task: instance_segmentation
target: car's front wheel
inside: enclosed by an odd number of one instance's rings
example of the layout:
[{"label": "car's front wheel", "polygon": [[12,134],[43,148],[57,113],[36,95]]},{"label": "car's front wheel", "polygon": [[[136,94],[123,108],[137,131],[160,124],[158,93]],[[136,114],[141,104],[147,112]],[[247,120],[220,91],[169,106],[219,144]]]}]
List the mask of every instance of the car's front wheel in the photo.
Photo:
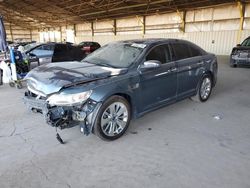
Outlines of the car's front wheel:
[{"label": "car's front wheel", "polygon": [[192,100],[200,102],[204,102],[207,101],[211,94],[212,90],[212,80],[210,75],[205,75],[207,76],[204,76],[199,84],[197,94],[195,96],[191,97]]},{"label": "car's front wheel", "polygon": [[130,105],[126,99],[120,96],[115,95],[106,100],[101,107],[98,112],[96,121],[94,127],[94,133],[101,138],[105,140],[114,140],[122,136],[125,132],[128,127],[130,122],[131,114]]}]

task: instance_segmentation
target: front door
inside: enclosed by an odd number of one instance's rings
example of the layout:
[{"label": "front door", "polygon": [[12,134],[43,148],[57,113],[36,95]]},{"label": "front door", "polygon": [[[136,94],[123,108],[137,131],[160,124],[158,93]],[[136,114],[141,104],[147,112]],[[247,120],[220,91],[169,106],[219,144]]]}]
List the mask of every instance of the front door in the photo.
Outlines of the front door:
[{"label": "front door", "polygon": [[144,62],[150,60],[157,60],[161,62],[161,64],[159,68],[145,70],[140,73],[140,91],[141,95],[140,100],[141,101],[140,110],[142,112],[166,103],[176,100],[177,82],[177,70],[175,62],[171,62],[170,57],[170,53],[169,48],[167,44],[158,46],[152,48],[146,56]]}]

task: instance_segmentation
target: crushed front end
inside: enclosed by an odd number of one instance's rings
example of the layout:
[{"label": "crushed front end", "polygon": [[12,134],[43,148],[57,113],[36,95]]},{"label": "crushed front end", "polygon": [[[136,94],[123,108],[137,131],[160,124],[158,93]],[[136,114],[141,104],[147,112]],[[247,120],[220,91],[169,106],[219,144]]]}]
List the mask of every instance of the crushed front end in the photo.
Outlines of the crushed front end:
[{"label": "crushed front end", "polygon": [[86,135],[90,134],[99,108],[100,108],[101,104],[89,98],[81,102],[78,102],[74,104],[67,104],[57,105],[50,101],[50,97],[44,97],[38,94],[36,94],[28,90],[25,94],[24,99],[23,97],[24,102],[29,109],[33,111],[42,113],[44,116],[47,123],[53,127],[58,127],[62,129],[73,127],[80,124],[81,132]]},{"label": "crushed front end", "polygon": [[250,64],[250,49],[240,49],[234,48],[232,51],[230,58],[230,63],[232,66],[239,65],[244,65],[249,66]]}]

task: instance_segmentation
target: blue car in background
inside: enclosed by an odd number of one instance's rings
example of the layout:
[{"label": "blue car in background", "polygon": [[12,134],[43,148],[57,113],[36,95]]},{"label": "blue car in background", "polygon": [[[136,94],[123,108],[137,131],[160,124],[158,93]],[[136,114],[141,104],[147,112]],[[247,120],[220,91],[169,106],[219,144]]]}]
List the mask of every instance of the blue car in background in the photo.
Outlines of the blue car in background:
[{"label": "blue car in background", "polygon": [[106,45],[93,52],[80,62],[66,62],[53,64],[49,64],[35,68],[26,77],[28,90],[25,93],[24,100],[29,109],[43,113],[48,124],[54,127],[67,128],[80,124],[81,131],[87,135],[91,132],[106,140],[113,140],[122,136],[128,127],[131,119],[140,117],[146,113],[159,108],[190,97],[195,100],[203,102],[207,101],[217,80],[217,60],[215,55],[206,52],[196,45],[187,41],[174,39],[144,39],[142,40],[134,40],[115,42]]},{"label": "blue car in background", "polygon": [[52,42],[50,43],[46,43],[40,44],[34,43],[36,44],[28,44],[30,45],[24,47],[26,55],[28,55],[31,60],[37,61],[40,65],[53,62],[70,61],[79,61],[83,59],[86,56],[84,52],[80,48],[69,43],[56,43]]}]

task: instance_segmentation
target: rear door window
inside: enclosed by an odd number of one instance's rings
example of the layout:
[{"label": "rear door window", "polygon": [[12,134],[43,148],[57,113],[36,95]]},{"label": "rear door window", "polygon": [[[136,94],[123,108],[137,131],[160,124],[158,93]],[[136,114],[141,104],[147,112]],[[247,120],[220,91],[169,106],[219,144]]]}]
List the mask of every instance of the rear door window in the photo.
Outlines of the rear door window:
[{"label": "rear door window", "polygon": [[176,60],[186,59],[191,57],[191,55],[189,51],[189,46],[187,44],[181,43],[173,43],[175,44],[171,44],[171,45],[173,52],[172,59],[178,61]]},{"label": "rear door window", "polygon": [[52,56],[53,54],[53,49],[54,51],[53,47],[55,46],[51,45],[43,45],[39,46],[31,51],[29,51],[39,57]]},{"label": "rear door window", "polygon": [[189,45],[189,47],[190,53],[192,57],[201,56],[202,54],[202,52],[197,48],[191,45]]},{"label": "rear door window", "polygon": [[53,51],[54,49],[54,45],[44,45],[43,48],[44,50]]},{"label": "rear door window", "polygon": [[52,61],[54,62],[63,61],[68,61],[69,58],[70,60],[70,56],[68,48],[66,44],[56,44],[55,47]]}]

